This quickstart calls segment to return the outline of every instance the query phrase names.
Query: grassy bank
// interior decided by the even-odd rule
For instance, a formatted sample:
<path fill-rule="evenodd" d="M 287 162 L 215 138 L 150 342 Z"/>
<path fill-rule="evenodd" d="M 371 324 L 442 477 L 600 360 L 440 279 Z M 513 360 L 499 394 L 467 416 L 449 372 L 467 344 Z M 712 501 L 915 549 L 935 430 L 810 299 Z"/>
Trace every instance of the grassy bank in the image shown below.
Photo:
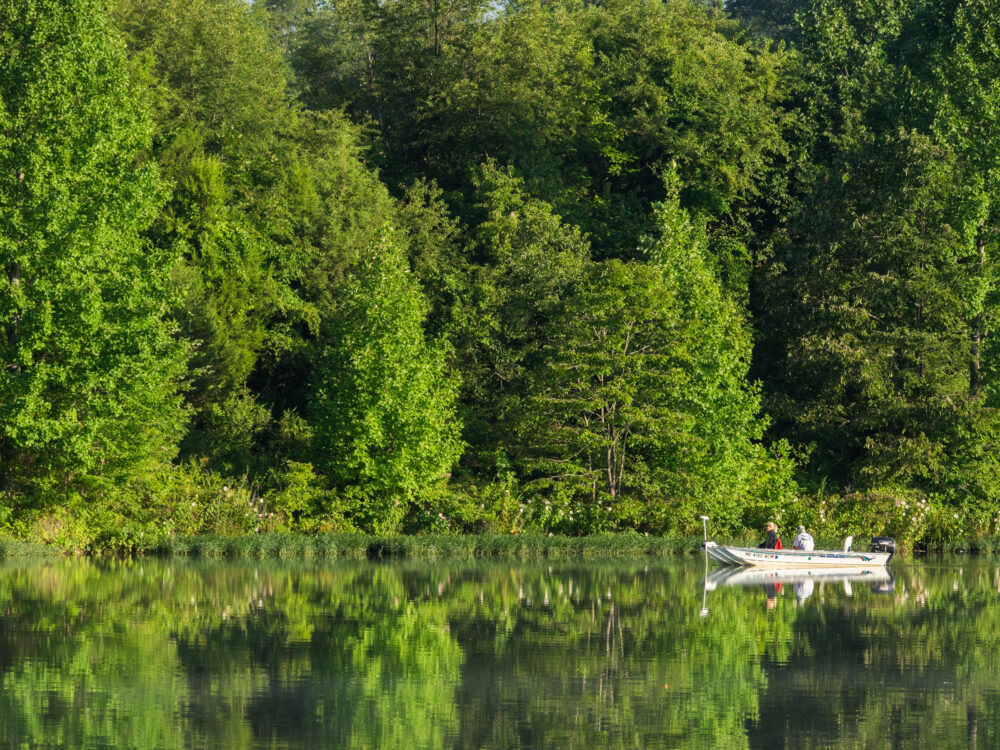
<path fill-rule="evenodd" d="M 580 537 L 534 534 L 502 535 L 454 535 L 382 536 L 362 534 L 332 534 L 310 535 L 274 533 L 244 537 L 197 536 L 173 538 L 147 550 L 146 554 L 217 558 L 245 558 L 300 557 L 362 559 L 533 559 L 537 558 L 556 559 L 665 558 L 692 553 L 699 549 L 700 539 L 645 536 L 634 534 L 597 535 Z"/>
<path fill-rule="evenodd" d="M 175 536 L 140 552 L 147 555 L 245 559 L 260 558 L 400 559 L 560 559 L 669 558 L 701 553 L 701 540 L 698 536 L 676 537 L 645 536 L 633 533 L 622 533 L 575 536 L 540 534 L 466 534 L 374 535 L 355 533 L 310 535 L 289 533 L 269 533 L 259 535 L 231 537 L 213 535 Z M 1000 536 L 971 545 L 958 543 L 925 551 L 955 553 L 1000 553 Z M 760 540 L 756 537 L 716 538 L 720 543 L 755 547 Z M 817 548 L 838 550 L 843 547 L 843 538 L 819 537 L 816 544 Z M 856 537 L 852 548 L 857 551 L 867 549 L 869 538 Z M 899 549 L 903 555 L 910 551 Z M 792 546 L 789 538 L 785 546 Z"/>
<path fill-rule="evenodd" d="M 539 534 L 496 535 L 490 534 L 447 535 L 443 534 L 399 535 L 375 535 L 356 533 L 329 534 L 268 533 L 242 536 L 201 535 L 172 537 L 133 551 L 135 555 L 168 557 L 172 556 L 219 559 L 312 558 L 365 560 L 503 559 L 520 560 L 545 559 L 661 559 L 696 554 L 701 551 L 701 539 L 697 537 L 659 537 L 627 533 L 574 536 Z M 0 537 L 0 559 L 61 556 L 81 553 L 56 546 Z M 918 546 L 914 552 L 1000 554 L 1000 535 L 972 543 L 960 540 L 931 548 Z M 822 549 L 841 549 L 844 539 L 819 538 L 816 547 Z M 754 547 L 760 541 L 755 538 L 724 539 L 718 542 Z M 868 539 L 856 538 L 853 548 L 858 551 L 867 548 Z M 96 550 L 89 554 L 115 554 Z"/>
<path fill-rule="evenodd" d="M 67 553 L 65 551 L 55 546 L 7 538 L 0 538 L 0 560 L 5 559 L 56 557 Z"/>
<path fill-rule="evenodd" d="M 973 540 L 960 538 L 944 540 L 931 544 L 916 544 L 913 551 L 920 553 L 924 552 L 954 554 L 963 554 L 967 553 L 980 554 L 1000 555 L 1000 534 L 987 537 L 980 537 Z"/>

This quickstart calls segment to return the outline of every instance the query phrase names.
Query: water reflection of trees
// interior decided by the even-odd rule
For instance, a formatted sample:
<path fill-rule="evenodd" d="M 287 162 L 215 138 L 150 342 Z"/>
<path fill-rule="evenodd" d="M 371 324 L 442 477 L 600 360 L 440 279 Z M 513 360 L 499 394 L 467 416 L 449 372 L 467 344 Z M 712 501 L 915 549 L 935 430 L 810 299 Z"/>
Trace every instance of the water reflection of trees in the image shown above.
<path fill-rule="evenodd" d="M 798 607 L 787 590 L 770 612 L 762 589 L 718 589 L 709 595 L 709 616 L 701 618 L 700 569 L 689 565 L 433 566 L 226 564 L 58 562 L 0 568 L 0 745 L 100 747 L 463 747 L 745 747 L 809 741 L 815 747 L 870 747 L 927 743 L 939 747 L 998 744 L 999 575 L 993 568 L 900 570 L 895 594 L 879 597 L 857 586 L 852 597 L 829 583 Z"/>
<path fill-rule="evenodd" d="M 925 567 L 897 572 L 904 582 L 892 597 L 842 601 L 841 606 L 804 609 L 795 622 L 796 639 L 786 662 L 767 662 L 768 688 L 761 696 L 761 722 L 749 734 L 759 744 L 770 744 L 783 738 L 774 718 L 791 714 L 798 717 L 798 732 L 811 738 L 815 747 L 881 748 L 886 747 L 983 748 L 1000 746 L 1000 692 L 1000 630 L 1000 570 L 994 565 L 975 565 L 967 567 Z"/>

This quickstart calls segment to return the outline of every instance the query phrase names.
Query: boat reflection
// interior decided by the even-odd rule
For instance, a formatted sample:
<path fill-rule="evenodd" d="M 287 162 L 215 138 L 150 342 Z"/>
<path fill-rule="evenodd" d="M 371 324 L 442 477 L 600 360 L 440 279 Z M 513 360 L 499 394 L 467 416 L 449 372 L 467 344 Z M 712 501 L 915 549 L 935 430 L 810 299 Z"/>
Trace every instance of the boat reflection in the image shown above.
<path fill-rule="evenodd" d="M 889 567 L 869 567 L 797 569 L 750 567 L 717 569 L 706 575 L 703 581 L 704 592 L 713 591 L 720 586 L 762 587 L 766 592 L 768 607 L 773 607 L 777 597 L 783 586 L 791 586 L 798 602 L 802 603 L 812 595 L 816 582 L 843 584 L 846 596 L 853 596 L 852 584 L 859 583 L 868 585 L 873 593 L 881 594 L 894 592 L 895 586 L 894 577 Z"/>

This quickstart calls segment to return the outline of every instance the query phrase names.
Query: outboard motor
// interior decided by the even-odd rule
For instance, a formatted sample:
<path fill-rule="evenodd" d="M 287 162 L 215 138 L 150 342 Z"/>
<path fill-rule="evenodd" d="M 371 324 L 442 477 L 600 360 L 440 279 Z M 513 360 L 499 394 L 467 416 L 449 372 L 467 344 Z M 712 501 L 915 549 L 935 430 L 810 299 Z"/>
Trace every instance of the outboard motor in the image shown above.
<path fill-rule="evenodd" d="M 869 552 L 886 552 L 894 554 L 896 550 L 895 541 L 893 538 L 887 537 L 873 537 L 869 547 Z"/>

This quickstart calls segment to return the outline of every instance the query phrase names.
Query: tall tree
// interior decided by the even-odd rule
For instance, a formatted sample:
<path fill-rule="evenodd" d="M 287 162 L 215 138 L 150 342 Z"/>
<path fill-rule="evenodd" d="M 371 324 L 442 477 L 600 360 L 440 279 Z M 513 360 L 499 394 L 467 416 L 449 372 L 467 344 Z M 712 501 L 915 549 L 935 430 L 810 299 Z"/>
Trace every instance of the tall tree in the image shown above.
<path fill-rule="evenodd" d="M 170 461 L 185 418 L 177 390 L 185 352 L 172 336 L 166 280 L 175 258 L 140 239 L 164 198 L 155 166 L 141 159 L 149 146 L 150 124 L 129 79 L 125 52 L 99 0 L 40 0 L 28 3 L 12 0 L 0 4 L 0 173 L 0 268 L 0 315 L 5 331 L 0 343 L 0 439 L 4 487 L 17 492 L 34 487 L 84 488 L 97 479 L 123 480 L 146 465 Z"/>
<path fill-rule="evenodd" d="M 589 500 L 591 512 L 605 503 L 618 522 L 630 522 L 661 530 L 692 523 L 698 513 L 709 512 L 721 526 L 739 527 L 761 488 L 753 487 L 754 476 L 782 474 L 777 466 L 767 469 L 768 458 L 759 443 L 765 424 L 758 416 L 760 404 L 756 388 L 746 380 L 750 353 L 749 330 L 740 308 L 724 293 L 707 257 L 704 227 L 694 224 L 679 205 L 679 180 L 672 174 L 667 183 L 668 200 L 657 208 L 658 231 L 646 246 L 647 262 L 610 260 L 590 265 L 588 277 L 566 301 L 546 335 L 541 363 L 530 376 L 531 386 L 521 401 L 517 422 L 524 452 L 520 457 L 534 479 L 557 484 Z"/>
<path fill-rule="evenodd" d="M 1000 185 L 1000 87 L 996 84 L 1000 69 L 998 7 L 994 2 L 919 4 L 913 13 L 908 51 L 913 60 L 913 81 L 919 88 L 920 113 L 930 120 L 929 129 L 936 141 L 950 148 L 956 156 L 953 166 L 954 179 L 962 185 L 957 211 L 959 219 L 976 226 L 966 239 L 969 244 L 967 261 L 971 272 L 968 315 L 969 335 L 969 392 L 976 397 L 987 384 L 994 391 L 1000 384 L 984 382 L 984 375 L 995 373 L 997 364 L 983 361 L 996 351 L 994 346 L 986 347 L 995 324 L 995 310 L 1000 299 L 1000 281 L 994 256 L 1000 228 L 1000 202 L 996 199 Z"/>
<path fill-rule="evenodd" d="M 153 151 L 169 181 L 170 198 L 150 233 L 157 245 L 174 248 L 184 259 L 171 278 L 178 293 L 177 317 L 183 335 L 192 343 L 191 382 L 188 398 L 195 411 L 193 426 L 182 446 L 186 455 L 210 457 L 215 468 L 234 474 L 261 473 L 287 458 L 268 447 L 281 418 L 299 419 L 304 409 L 310 343 L 329 309 L 342 273 L 354 263 L 396 207 L 375 173 L 363 163 L 364 148 L 360 130 L 338 113 L 306 112 L 291 98 L 289 72 L 261 7 L 234 0 L 158 0 L 152 4 L 118 0 L 115 15 L 129 42 L 135 72 L 145 80 L 155 119 Z"/>
<path fill-rule="evenodd" d="M 154 119 L 153 153 L 167 182 L 168 200 L 149 233 L 153 243 L 179 255 L 182 260 L 172 275 L 181 335 L 191 343 L 191 379 L 187 396 L 195 416 L 182 447 L 183 455 L 209 455 L 216 468 L 240 475 L 254 469 L 253 449 L 271 415 L 246 386 L 262 352 L 274 347 L 276 321 L 309 314 L 291 287 L 297 255 L 281 252 L 272 235 L 283 230 L 287 222 L 278 196 L 291 155 L 291 132 L 296 123 L 295 110 L 288 99 L 285 63 L 262 18 L 238 0 L 181 2 L 165 0 L 149 3 L 115 0 L 115 18 L 129 46 L 136 78 L 144 83 Z"/>
<path fill-rule="evenodd" d="M 396 531 L 412 501 L 446 480 L 461 451 L 455 408 L 456 384 L 447 369 L 448 346 L 442 340 L 426 343 L 423 328 L 428 306 L 391 231 L 387 230 L 346 278 L 337 296 L 336 313 L 328 322 L 319 343 L 320 350 L 312 376 L 309 414 L 315 433 L 316 463 L 347 498 L 353 500 L 354 517 L 359 526 L 379 532 Z"/>
<path fill-rule="evenodd" d="M 781 434 L 812 448 L 811 468 L 842 486 L 897 486 L 965 503 L 969 497 L 997 498 L 995 467 L 989 447 L 996 439 L 997 414 L 981 396 L 983 342 L 989 316 L 992 271 L 986 253 L 993 163 L 988 144 L 993 128 L 988 81 L 970 78 L 960 92 L 952 90 L 957 70 L 972 74 L 974 53 L 968 45 L 987 21 L 980 17 L 975 34 L 966 20 L 964 32 L 949 32 L 963 15 L 943 5 L 877 4 L 851 0 L 815 0 L 806 16 L 802 44 L 814 92 L 810 106 L 820 125 L 815 154 L 819 167 L 781 258 L 781 294 L 771 299 L 768 327 L 786 339 L 771 355 L 774 366 L 769 406 Z"/>
<path fill-rule="evenodd" d="M 477 191 L 475 235 L 470 244 L 472 291 L 469 309 L 455 332 L 463 383 L 462 407 L 465 436 L 471 446 L 465 459 L 477 469 L 490 455 L 506 449 L 511 444 L 510 414 L 517 411 L 516 400 L 526 387 L 552 323 L 574 286 L 583 279 L 590 248 L 581 231 L 563 222 L 550 205 L 527 194 L 523 180 L 492 162 L 481 166 L 473 180 Z"/>
<path fill-rule="evenodd" d="M 682 176 L 684 204 L 713 220 L 713 252 L 739 257 L 758 213 L 759 184 L 785 149 L 782 134 L 787 116 L 776 105 L 782 99 L 785 52 L 743 38 L 738 24 L 696 2 L 647 3 L 630 0 L 593 4 L 575 0 L 510 4 L 495 12 L 481 2 L 405 0 L 381 5 L 347 0 L 304 11 L 290 48 L 299 83 L 311 108 L 341 106 L 371 125 L 379 135 L 383 171 L 390 182 L 406 184 L 418 177 L 434 178 L 444 189 L 470 196 L 469 167 L 491 159 L 514 166 L 532 192 L 591 235 L 598 255 L 632 252 L 650 225 L 650 204 L 663 198 L 661 177 L 673 162 Z M 472 217 L 472 202 L 449 197 L 464 219 Z"/>

